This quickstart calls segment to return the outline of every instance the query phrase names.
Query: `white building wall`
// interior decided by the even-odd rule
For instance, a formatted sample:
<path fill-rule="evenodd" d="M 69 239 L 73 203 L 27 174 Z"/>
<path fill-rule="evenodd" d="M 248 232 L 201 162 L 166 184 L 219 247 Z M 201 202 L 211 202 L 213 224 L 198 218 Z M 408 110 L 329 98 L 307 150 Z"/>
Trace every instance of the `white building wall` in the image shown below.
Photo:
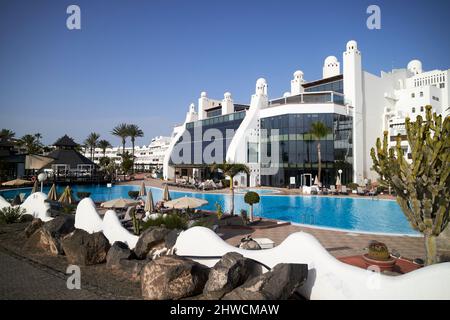
<path fill-rule="evenodd" d="M 364 176 L 364 155 L 363 150 L 365 149 L 364 122 L 364 117 L 363 117 L 365 110 L 363 102 L 362 66 L 361 55 L 360 51 L 358 50 L 356 41 L 348 41 L 346 50 L 343 54 L 344 93 L 346 102 L 353 106 L 353 147 L 354 161 L 353 165 L 354 175 L 353 180 L 358 183 L 362 183 Z"/>

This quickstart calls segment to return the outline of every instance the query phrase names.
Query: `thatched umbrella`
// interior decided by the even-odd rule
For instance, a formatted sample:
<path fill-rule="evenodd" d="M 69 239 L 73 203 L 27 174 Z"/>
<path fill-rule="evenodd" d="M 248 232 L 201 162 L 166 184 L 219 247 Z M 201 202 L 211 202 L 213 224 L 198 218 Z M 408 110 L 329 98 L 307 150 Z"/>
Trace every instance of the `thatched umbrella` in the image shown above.
<path fill-rule="evenodd" d="M 48 194 L 48 199 L 53 201 L 57 201 L 58 199 L 57 197 L 56 186 L 57 185 L 53 184 Z"/>
<path fill-rule="evenodd" d="M 192 209 L 200 207 L 208 203 L 208 201 L 201 199 L 190 197 L 185 196 L 185 197 L 178 198 L 164 203 L 164 206 L 168 208 L 177 209 Z"/>
<path fill-rule="evenodd" d="M 35 179 L 33 187 L 31 191 L 31 194 L 35 193 L 39 191 L 38 181 L 36 180 Z"/>
<path fill-rule="evenodd" d="M 150 213 L 154 211 L 154 204 L 151 190 L 150 189 L 147 193 L 146 202 L 145 201 L 144 211 L 146 212 L 150 212 Z"/>
<path fill-rule="evenodd" d="M 320 184 L 319 179 L 318 181 L 318 176 L 317 175 L 315 176 L 314 185 L 315 185 L 319 186 Z"/>
<path fill-rule="evenodd" d="M 72 204 L 73 200 L 72 199 L 72 192 L 70 186 L 67 186 L 58 201 L 62 203 Z"/>
<path fill-rule="evenodd" d="M 114 208 L 121 209 L 125 208 L 139 204 L 139 201 L 129 199 L 119 198 L 118 199 L 108 200 L 110 201 L 104 202 L 100 205 L 105 208 Z"/>
<path fill-rule="evenodd" d="M 138 196 L 141 197 L 142 197 L 146 195 L 145 183 L 143 182 L 142 182 L 139 192 Z"/>
<path fill-rule="evenodd" d="M 165 201 L 170 201 L 171 199 L 167 183 L 164 187 L 163 193 L 163 197 L 162 200 Z"/>
<path fill-rule="evenodd" d="M 2 186 L 20 186 L 32 184 L 32 182 L 28 180 L 19 179 L 15 179 L 13 180 L 12 180 L 2 183 Z"/>

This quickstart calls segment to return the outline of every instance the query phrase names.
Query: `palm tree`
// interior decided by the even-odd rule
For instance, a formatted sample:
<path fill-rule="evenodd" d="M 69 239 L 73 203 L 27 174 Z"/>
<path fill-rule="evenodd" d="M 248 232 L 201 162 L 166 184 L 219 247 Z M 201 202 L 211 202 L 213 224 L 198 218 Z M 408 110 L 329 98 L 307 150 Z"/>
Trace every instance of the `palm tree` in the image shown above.
<path fill-rule="evenodd" d="M 90 150 L 91 158 L 92 162 L 94 158 L 94 151 L 97 146 L 100 135 L 97 133 L 93 132 L 89 134 L 84 143 Z"/>
<path fill-rule="evenodd" d="M 248 166 L 244 164 L 236 163 L 229 163 L 225 161 L 223 164 L 213 164 L 212 166 L 212 170 L 214 171 L 218 169 L 222 170 L 223 174 L 226 176 L 230 177 L 230 188 L 232 200 L 231 205 L 230 214 L 233 215 L 234 213 L 234 182 L 233 180 L 236 175 L 240 173 L 244 173 L 249 174 L 250 170 Z"/>
<path fill-rule="evenodd" d="M 38 143 L 42 143 L 41 142 L 42 137 L 43 137 L 41 133 L 35 133 L 34 135 L 36 139 L 38 142 Z"/>
<path fill-rule="evenodd" d="M 144 136 L 144 132 L 140 129 L 138 125 L 132 124 L 131 124 L 127 126 L 127 129 L 128 135 L 131 139 L 132 147 L 132 153 L 133 169 L 132 167 L 133 174 L 135 169 L 134 166 L 135 156 L 134 158 L 135 139 L 138 137 L 142 137 Z"/>
<path fill-rule="evenodd" d="M 27 153 L 30 154 L 35 154 L 40 152 L 42 148 L 41 144 L 37 139 L 35 135 L 27 134 L 23 136 L 22 136 L 18 142 L 19 146 L 23 147 L 25 148 Z"/>
<path fill-rule="evenodd" d="M 111 132 L 111 134 L 121 138 L 123 149 L 122 155 L 123 154 L 125 154 L 125 149 L 126 139 L 129 135 L 128 130 L 128 126 L 126 123 L 122 123 L 113 128 L 113 129 Z"/>
<path fill-rule="evenodd" d="M 103 156 L 104 157 L 106 157 L 106 150 L 107 148 L 111 148 L 112 146 L 110 142 L 106 140 L 102 140 L 98 141 L 97 145 L 101 150 L 102 148 Z"/>
<path fill-rule="evenodd" d="M 311 123 L 311 127 L 310 134 L 317 140 L 318 144 L 317 143 L 318 161 L 318 180 L 320 184 L 321 182 L 321 147 L 320 140 L 326 137 L 331 131 L 331 129 L 326 126 L 323 122 L 319 121 Z"/>
<path fill-rule="evenodd" d="M 10 140 L 15 137 L 15 132 L 11 131 L 13 130 L 6 129 L 2 129 L 0 132 L 0 141 L 6 141 Z"/>

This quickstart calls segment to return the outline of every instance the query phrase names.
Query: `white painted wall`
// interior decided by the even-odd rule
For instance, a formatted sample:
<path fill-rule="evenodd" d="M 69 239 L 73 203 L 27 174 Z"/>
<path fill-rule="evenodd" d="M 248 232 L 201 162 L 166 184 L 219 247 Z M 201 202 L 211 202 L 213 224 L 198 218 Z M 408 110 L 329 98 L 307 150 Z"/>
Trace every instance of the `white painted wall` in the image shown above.
<path fill-rule="evenodd" d="M 442 263 L 422 268 L 400 276 L 389 276 L 372 272 L 356 267 L 341 262 L 328 253 L 324 247 L 310 234 L 302 232 L 292 233 L 279 245 L 272 249 L 260 250 L 246 250 L 233 247 L 224 241 L 210 229 L 201 227 L 193 227 L 181 233 L 178 238 L 175 245 L 177 255 L 202 256 L 222 256 L 229 252 L 237 252 L 246 257 L 254 259 L 272 268 L 279 263 L 298 263 L 307 264 L 309 272 L 307 280 L 300 290 L 305 297 L 314 300 L 339 299 L 450 299 L 450 263 Z M 212 267 L 219 259 L 196 259 L 199 263 Z"/>

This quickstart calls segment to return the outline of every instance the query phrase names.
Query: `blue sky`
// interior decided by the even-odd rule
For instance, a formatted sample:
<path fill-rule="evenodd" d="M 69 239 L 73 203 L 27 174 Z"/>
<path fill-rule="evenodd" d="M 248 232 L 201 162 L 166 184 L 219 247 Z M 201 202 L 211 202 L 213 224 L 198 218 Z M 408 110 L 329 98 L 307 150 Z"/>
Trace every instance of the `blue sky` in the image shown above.
<path fill-rule="evenodd" d="M 44 143 L 52 143 L 66 132 L 80 143 L 93 130 L 117 146 L 120 141 L 109 133 L 112 127 L 121 122 L 137 123 L 144 131 L 145 137 L 137 142 L 146 145 L 154 135 L 169 135 L 174 124 L 181 123 L 191 101 L 196 103 L 201 91 L 207 91 L 209 97 L 222 98 L 225 91 L 231 91 L 235 102 L 248 103 L 258 77 L 265 77 L 269 85 L 269 96 L 273 98 L 288 90 L 292 73 L 298 69 L 304 70 L 306 80 L 320 79 L 324 57 L 335 54 L 341 62 L 347 40 L 356 39 L 362 52 L 364 69 L 378 75 L 381 70 L 405 67 L 408 61 L 417 58 L 423 62 L 425 70 L 450 68 L 449 1 L 307 1 L 229 0 L 225 1 L 143 0 L 128 1 L 122 0 L 58 0 L 50 1 L 0 0 L 0 128 L 10 128 L 20 136 L 27 133 L 42 132 Z M 81 30 L 71 31 L 66 28 L 66 7 L 75 3 L 81 7 Z M 372 3 L 381 7 L 381 30 L 369 30 L 366 26 L 366 9 Z"/>

